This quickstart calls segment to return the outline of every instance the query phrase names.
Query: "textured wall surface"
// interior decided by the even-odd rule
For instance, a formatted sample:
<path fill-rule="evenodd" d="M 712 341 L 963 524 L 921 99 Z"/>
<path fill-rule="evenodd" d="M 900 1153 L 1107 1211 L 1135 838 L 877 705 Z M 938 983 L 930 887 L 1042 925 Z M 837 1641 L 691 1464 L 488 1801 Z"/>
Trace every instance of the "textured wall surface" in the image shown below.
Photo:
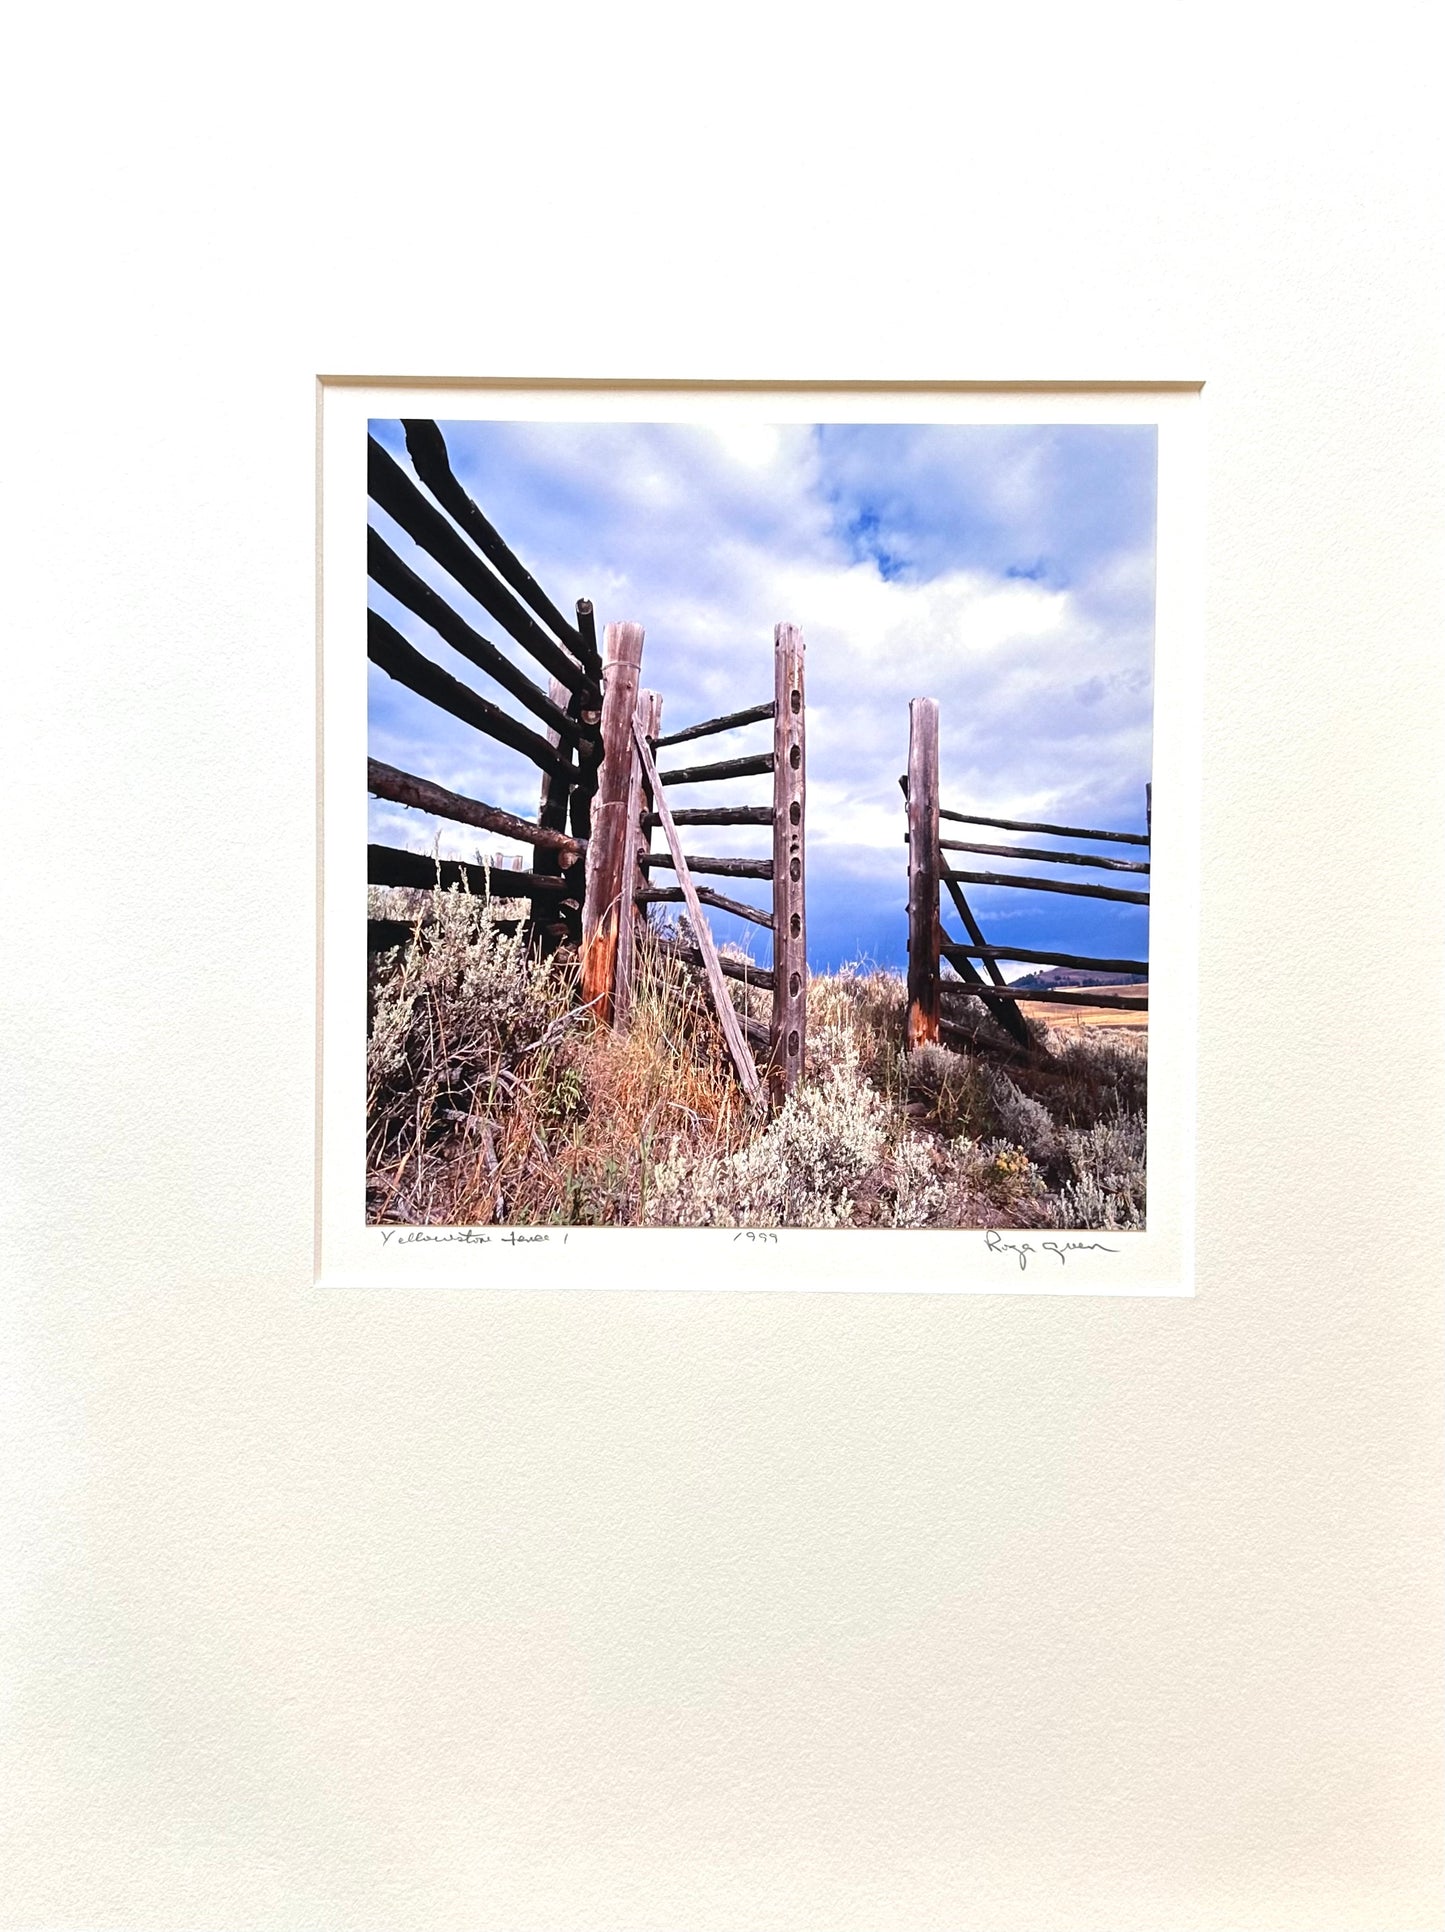
<path fill-rule="evenodd" d="M 7 1631 L 3 1924 L 112 1932 L 652 1932 L 1417 1932 L 1437 1924 L 1440 1029 L 1440 287 L 1423 9 L 1385 5 L 1352 34 L 1282 8 L 818 11 L 744 5 L 719 13 L 292 10 L 31 12 L 5 135 L 16 184 L 6 492 L 10 844 L 4 929 Z M 315 378 L 318 373 L 1204 378 L 1210 448 L 1197 1300 L 314 1293 L 313 1289 Z"/>

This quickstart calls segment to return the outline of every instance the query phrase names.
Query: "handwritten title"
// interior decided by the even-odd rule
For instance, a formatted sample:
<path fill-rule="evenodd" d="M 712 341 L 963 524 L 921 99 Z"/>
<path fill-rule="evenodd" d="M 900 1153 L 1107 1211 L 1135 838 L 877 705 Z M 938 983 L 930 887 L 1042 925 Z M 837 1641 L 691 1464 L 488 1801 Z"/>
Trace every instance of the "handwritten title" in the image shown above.
<path fill-rule="evenodd" d="M 527 1246 L 549 1244 L 553 1238 L 550 1232 L 510 1230 L 500 1233 L 482 1229 L 463 1228 L 437 1231 L 422 1229 L 402 1231 L 382 1230 L 382 1244 L 411 1245 L 421 1243 L 438 1244 Z M 568 1241 L 568 1232 L 564 1231 L 560 1236 L 563 1246 Z"/>

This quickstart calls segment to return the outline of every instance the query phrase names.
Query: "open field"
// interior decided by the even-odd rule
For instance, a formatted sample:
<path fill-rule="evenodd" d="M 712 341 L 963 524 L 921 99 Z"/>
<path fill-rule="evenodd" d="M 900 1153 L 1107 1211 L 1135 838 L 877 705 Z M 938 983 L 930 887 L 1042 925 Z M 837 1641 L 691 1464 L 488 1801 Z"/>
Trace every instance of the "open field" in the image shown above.
<path fill-rule="evenodd" d="M 1136 1014 L 1123 1010 L 1045 1002 L 1030 1002 L 1024 993 L 1019 996 L 1020 1008 L 1031 1022 L 1065 1034 L 1077 1030 L 1103 1030 L 1120 1032 L 1134 1036 L 1142 1043 L 1147 1043 L 1148 1027 L 1147 1014 Z M 1130 985 L 1120 990 L 1132 995 L 1148 996 L 1148 985 Z"/>

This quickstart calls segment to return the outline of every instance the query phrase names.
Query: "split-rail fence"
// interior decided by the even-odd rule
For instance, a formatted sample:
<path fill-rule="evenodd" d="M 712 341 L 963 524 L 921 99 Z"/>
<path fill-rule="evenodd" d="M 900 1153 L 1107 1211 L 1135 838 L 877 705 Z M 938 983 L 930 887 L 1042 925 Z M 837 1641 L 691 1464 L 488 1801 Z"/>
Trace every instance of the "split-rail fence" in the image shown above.
<path fill-rule="evenodd" d="M 662 698 L 639 688 L 643 629 L 634 623 L 609 623 L 599 652 L 592 602 L 579 598 L 571 622 L 518 559 L 456 477 L 438 424 L 410 419 L 403 426 L 412 475 L 373 437 L 368 442 L 369 499 L 546 673 L 546 689 L 405 561 L 378 529 L 368 528 L 369 579 L 532 715 L 528 725 L 456 678 L 376 611 L 368 610 L 368 654 L 379 669 L 436 708 L 530 761 L 542 773 L 537 817 L 533 821 L 370 758 L 367 789 L 389 802 L 532 846 L 531 870 L 447 860 L 379 844 L 368 846 L 368 883 L 377 886 L 452 887 L 529 903 L 528 932 L 540 951 L 571 943 L 581 947 L 581 995 L 605 1023 L 629 1024 L 640 928 L 652 903 L 685 904 L 692 941 L 671 943 L 683 965 L 701 972 L 744 1091 L 759 1099 L 764 1087 L 754 1049 L 763 1054 L 768 1094 L 777 1102 L 797 1083 L 806 1053 L 805 730 L 802 635 L 790 624 L 776 627 L 774 700 L 659 737 Z M 771 720 L 772 749 L 740 758 L 658 771 L 654 755 L 664 748 Z M 685 854 L 678 838 L 679 826 L 771 825 L 774 851 L 767 860 Z M 665 787 L 714 782 L 771 772 L 773 804 L 671 810 Z M 707 905 L 771 930 L 773 962 L 765 969 L 718 954 L 703 909 Z M 769 880 L 774 904 L 767 913 L 695 882 L 694 876 Z M 766 1028 L 737 1012 L 725 986 L 729 976 L 772 993 L 772 1020 Z M 401 920 L 368 920 L 368 946 L 375 951 L 407 941 L 414 928 Z M 652 869 L 673 871 L 676 885 L 655 884 Z M 661 828 L 666 850 L 652 851 L 652 831 Z"/>
<path fill-rule="evenodd" d="M 570 622 L 498 534 L 452 472 L 444 437 L 435 422 L 408 420 L 403 426 L 415 480 L 374 437 L 368 440 L 369 498 L 551 678 L 547 688 L 476 628 L 450 600 L 413 570 L 375 527 L 368 529 L 368 576 L 446 644 L 505 691 L 538 722 L 528 725 L 454 677 L 377 612 L 368 610 L 368 655 L 381 670 L 428 703 L 530 761 L 542 773 L 538 818 L 527 819 L 374 759 L 368 760 L 368 788 L 375 797 L 533 846 L 531 871 L 502 870 L 495 895 L 531 903 L 529 926 L 542 950 L 580 939 L 585 859 L 600 758 L 601 662 L 591 601 L 578 599 Z M 449 861 L 375 844 L 368 848 L 368 884 L 391 886 L 465 885 L 482 893 L 492 890 L 492 867 Z M 374 949 L 397 943 L 412 929 L 394 920 L 368 923 L 368 944 Z"/>
<path fill-rule="evenodd" d="M 1120 985 L 1010 990 L 1000 968 L 1000 961 L 1071 968 L 1102 973 L 1147 974 L 1146 960 L 1106 958 L 988 943 L 963 887 L 999 887 L 1148 906 L 1149 893 L 1134 886 L 1094 884 L 1033 873 L 982 871 L 958 865 L 949 855 L 959 853 L 1038 865 L 1086 868 L 1127 875 L 1149 875 L 1149 860 L 1044 847 L 994 844 L 941 835 L 941 822 L 1148 850 L 1151 835 L 1022 821 L 944 808 L 939 800 L 939 706 L 935 699 L 919 698 L 910 703 L 909 772 L 900 781 L 906 799 L 909 877 L 908 916 L 907 1044 L 912 1050 L 961 1032 L 943 1006 L 946 991 L 980 998 L 1023 1047 L 1031 1040 L 1018 1000 L 1148 1012 L 1147 987 Z M 964 940 L 953 940 L 941 923 L 941 893 L 946 890 L 964 930 Z M 943 979 L 944 959 L 957 971 L 958 980 Z"/>

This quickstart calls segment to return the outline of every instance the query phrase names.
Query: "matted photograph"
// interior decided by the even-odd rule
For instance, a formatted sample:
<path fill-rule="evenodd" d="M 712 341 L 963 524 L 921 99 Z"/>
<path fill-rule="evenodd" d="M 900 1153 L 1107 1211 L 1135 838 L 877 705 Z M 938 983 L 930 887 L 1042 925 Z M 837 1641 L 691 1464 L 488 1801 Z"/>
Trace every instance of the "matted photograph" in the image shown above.
<path fill-rule="evenodd" d="M 365 818 L 328 826 L 328 863 L 344 835 L 356 900 L 349 932 L 359 941 L 365 895 L 365 1033 L 346 1045 L 364 1068 L 364 1137 L 351 1136 L 365 1227 L 404 1247 L 453 1231 L 670 1230 L 971 1233 L 1013 1266 L 1112 1252 L 1150 1227 L 1151 956 L 1161 429 L 1138 410 L 1089 420 L 770 419 L 763 407 L 672 420 L 410 412 L 406 396 L 349 424 L 366 452 L 344 567 L 365 581 L 326 657 L 350 651 L 365 675 Z"/>

